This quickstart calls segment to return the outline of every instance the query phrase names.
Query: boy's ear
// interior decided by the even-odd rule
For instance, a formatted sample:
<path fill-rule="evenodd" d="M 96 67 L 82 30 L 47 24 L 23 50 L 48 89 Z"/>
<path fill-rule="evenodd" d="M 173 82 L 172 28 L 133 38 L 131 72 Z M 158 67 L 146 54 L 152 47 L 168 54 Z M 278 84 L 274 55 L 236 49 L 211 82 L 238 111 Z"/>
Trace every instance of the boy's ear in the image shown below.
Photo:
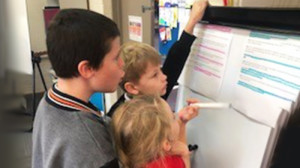
<path fill-rule="evenodd" d="M 91 67 L 90 66 L 88 61 L 86 60 L 79 62 L 78 67 L 77 65 L 78 71 L 80 76 L 86 78 L 90 78 L 94 73 L 94 69 Z"/>
<path fill-rule="evenodd" d="M 124 85 L 124 87 L 127 93 L 131 94 L 132 95 L 138 95 L 139 93 L 139 91 L 136 87 L 134 83 L 130 82 L 126 82 Z"/>

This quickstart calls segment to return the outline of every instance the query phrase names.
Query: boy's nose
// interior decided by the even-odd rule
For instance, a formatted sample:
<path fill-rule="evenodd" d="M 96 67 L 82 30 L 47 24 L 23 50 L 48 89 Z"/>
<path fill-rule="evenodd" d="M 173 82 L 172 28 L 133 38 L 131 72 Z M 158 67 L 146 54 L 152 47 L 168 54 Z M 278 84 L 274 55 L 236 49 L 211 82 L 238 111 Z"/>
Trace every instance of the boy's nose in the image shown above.
<path fill-rule="evenodd" d="M 119 63 L 119 67 L 123 70 L 124 64 L 124 62 L 122 58 L 119 58 L 119 62 L 117 63 Z"/>
<path fill-rule="evenodd" d="M 123 59 L 119 58 L 119 60 L 118 64 L 120 69 L 121 77 L 122 79 L 124 77 L 125 73 L 123 69 L 124 67 L 124 63 Z"/>
<path fill-rule="evenodd" d="M 121 78 L 123 78 L 125 74 L 125 73 L 123 69 L 121 69 Z"/>
<path fill-rule="evenodd" d="M 163 81 L 166 81 L 167 79 L 167 77 L 164 73 L 163 75 Z"/>

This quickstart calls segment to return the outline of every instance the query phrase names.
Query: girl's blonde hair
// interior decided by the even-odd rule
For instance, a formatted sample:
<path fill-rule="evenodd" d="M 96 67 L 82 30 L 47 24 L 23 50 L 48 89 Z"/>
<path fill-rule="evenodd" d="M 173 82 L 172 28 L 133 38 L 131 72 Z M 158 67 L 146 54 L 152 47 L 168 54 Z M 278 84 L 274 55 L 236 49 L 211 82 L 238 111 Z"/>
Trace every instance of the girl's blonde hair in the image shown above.
<path fill-rule="evenodd" d="M 120 85 L 124 90 L 124 84 L 127 82 L 131 82 L 138 83 L 140 78 L 142 74 L 144 74 L 149 63 L 150 63 L 154 65 L 159 65 L 161 61 L 160 62 L 160 57 L 158 52 L 151 46 L 147 44 L 143 43 L 135 42 L 128 42 L 124 44 L 123 44 L 120 50 L 120 56 L 124 62 L 124 66 L 123 71 L 124 69 L 125 74 L 122 81 L 121 81 Z"/>
<path fill-rule="evenodd" d="M 143 167 L 147 163 L 164 156 L 164 152 L 162 149 L 163 142 L 171 133 L 171 122 L 167 111 L 163 101 L 165 101 L 158 96 L 139 96 L 125 103 L 118 108 L 115 113 L 112 120 L 112 125 L 115 143 L 119 158 L 124 167 Z"/>

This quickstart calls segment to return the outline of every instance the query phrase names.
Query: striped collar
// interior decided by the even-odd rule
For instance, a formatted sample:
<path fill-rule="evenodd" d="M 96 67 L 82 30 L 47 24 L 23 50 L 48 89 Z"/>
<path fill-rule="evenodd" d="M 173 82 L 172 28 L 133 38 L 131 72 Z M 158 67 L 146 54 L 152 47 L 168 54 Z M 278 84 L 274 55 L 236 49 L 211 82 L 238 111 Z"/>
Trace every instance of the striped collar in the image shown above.
<path fill-rule="evenodd" d="M 125 102 L 126 102 L 132 99 L 127 93 L 124 93 Z"/>
<path fill-rule="evenodd" d="M 64 93 L 58 90 L 57 85 L 58 84 L 54 84 L 52 88 L 48 91 L 46 97 L 46 101 L 50 104 L 58 108 L 69 111 L 78 111 L 89 112 L 94 114 L 98 116 L 102 116 L 101 112 L 90 102 L 87 103 L 77 98 Z"/>

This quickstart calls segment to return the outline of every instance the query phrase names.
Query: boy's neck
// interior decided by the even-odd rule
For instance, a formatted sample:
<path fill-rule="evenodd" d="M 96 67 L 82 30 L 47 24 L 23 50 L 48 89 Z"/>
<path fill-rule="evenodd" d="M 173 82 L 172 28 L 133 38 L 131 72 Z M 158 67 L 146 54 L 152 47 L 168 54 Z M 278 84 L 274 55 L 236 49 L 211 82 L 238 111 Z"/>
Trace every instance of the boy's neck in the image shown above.
<path fill-rule="evenodd" d="M 126 101 L 128 101 L 132 99 L 134 97 L 132 95 L 127 92 L 125 92 L 124 96 Z"/>
<path fill-rule="evenodd" d="M 63 79 L 59 78 L 57 82 L 57 86 L 58 90 L 64 93 L 79 99 L 85 102 L 88 102 L 90 97 L 93 93 L 94 92 L 88 89 L 90 88 L 87 88 L 86 83 L 85 83 L 81 80 L 77 78 L 65 79 Z"/>

